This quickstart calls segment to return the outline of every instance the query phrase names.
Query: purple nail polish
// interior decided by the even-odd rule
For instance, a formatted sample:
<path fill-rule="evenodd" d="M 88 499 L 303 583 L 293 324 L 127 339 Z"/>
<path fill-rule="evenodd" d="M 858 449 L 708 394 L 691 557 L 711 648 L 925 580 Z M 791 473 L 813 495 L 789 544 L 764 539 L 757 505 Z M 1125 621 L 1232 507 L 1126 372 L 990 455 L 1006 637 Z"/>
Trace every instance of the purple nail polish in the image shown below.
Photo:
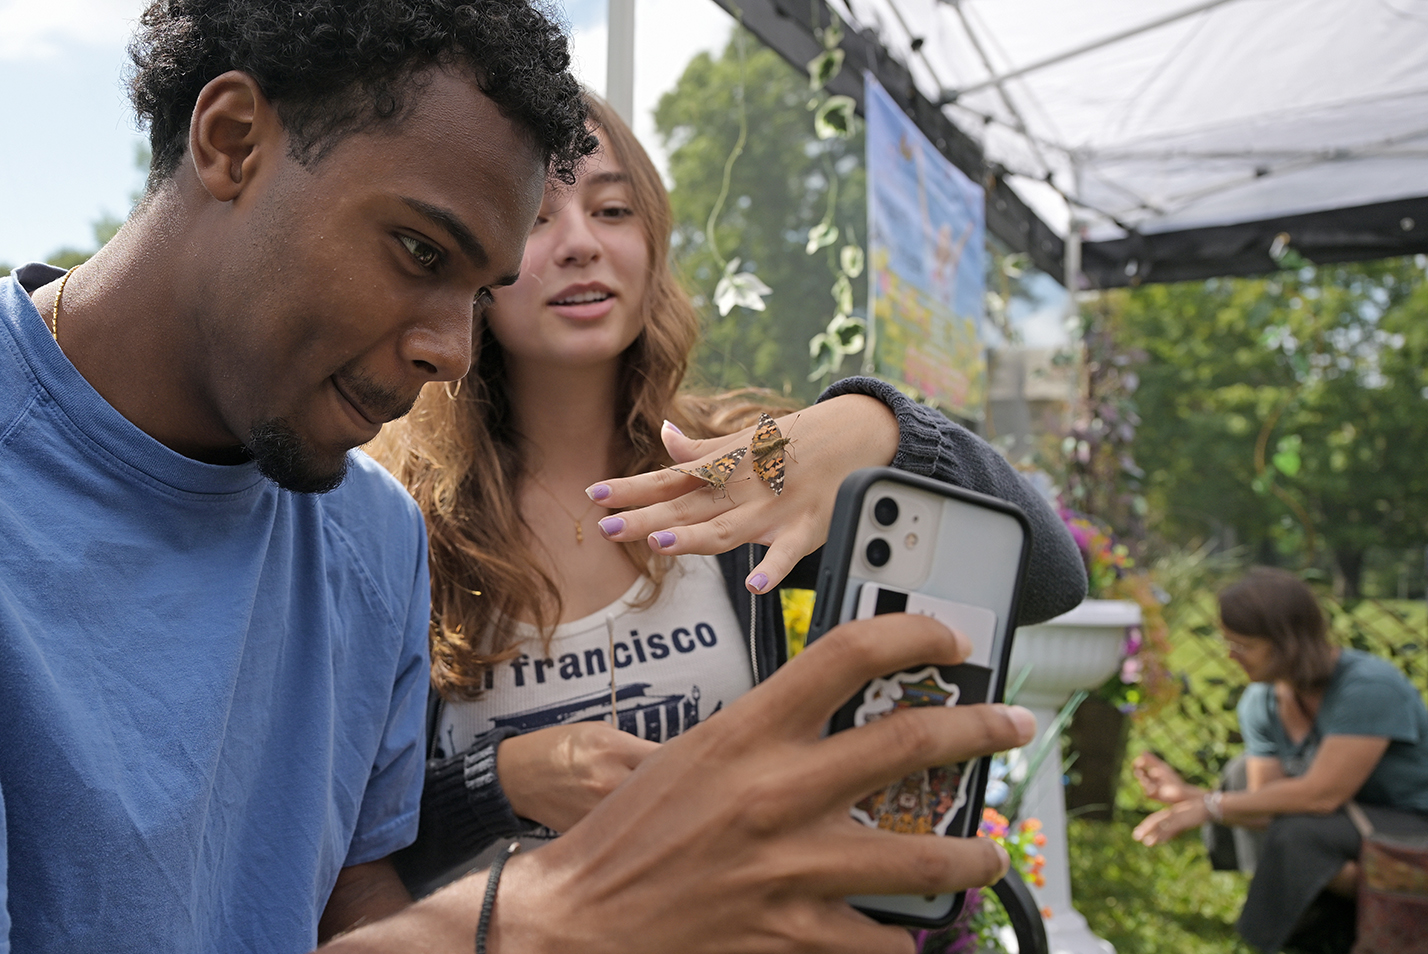
<path fill-rule="evenodd" d="M 668 428 L 683 437 L 683 432 L 672 422 L 666 419 L 663 423 L 663 426 Z"/>
<path fill-rule="evenodd" d="M 747 584 L 750 589 L 756 593 L 762 593 L 767 586 L 769 581 L 766 574 L 761 572 L 755 574 L 748 579 Z"/>
<path fill-rule="evenodd" d="M 651 535 L 651 536 L 659 549 L 665 549 L 674 545 L 676 541 L 676 535 L 670 531 L 659 531 Z"/>
<path fill-rule="evenodd" d="M 586 492 L 588 497 L 594 501 L 601 501 L 608 498 L 612 492 L 610 487 L 606 484 L 600 483 L 587 488 Z"/>
<path fill-rule="evenodd" d="M 598 523 L 602 532 L 608 535 L 612 535 L 620 533 L 625 527 L 626 521 L 621 517 L 612 515 L 601 519 Z"/>

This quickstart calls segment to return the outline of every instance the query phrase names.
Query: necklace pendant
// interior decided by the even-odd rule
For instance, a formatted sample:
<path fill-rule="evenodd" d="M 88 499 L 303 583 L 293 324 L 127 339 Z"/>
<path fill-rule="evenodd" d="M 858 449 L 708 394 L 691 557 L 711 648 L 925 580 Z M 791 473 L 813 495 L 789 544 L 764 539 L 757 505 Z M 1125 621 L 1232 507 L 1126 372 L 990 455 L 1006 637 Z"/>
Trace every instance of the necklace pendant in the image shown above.
<path fill-rule="evenodd" d="M 575 521 L 575 528 L 577 544 L 583 544 L 583 529 L 580 521 Z"/>

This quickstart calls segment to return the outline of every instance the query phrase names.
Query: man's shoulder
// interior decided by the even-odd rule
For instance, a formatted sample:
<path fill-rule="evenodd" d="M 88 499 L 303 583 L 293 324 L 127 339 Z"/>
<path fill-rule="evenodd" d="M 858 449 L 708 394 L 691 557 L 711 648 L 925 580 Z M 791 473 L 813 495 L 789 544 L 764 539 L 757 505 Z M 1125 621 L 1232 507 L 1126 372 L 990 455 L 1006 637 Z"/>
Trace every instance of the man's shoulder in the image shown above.
<path fill-rule="evenodd" d="M 400 483 L 377 462 L 359 449 L 348 454 L 348 472 L 342 484 L 333 491 L 314 498 L 323 511 L 325 519 L 333 523 L 364 553 L 379 551 L 384 556 L 402 554 L 400 562 L 407 563 L 418 548 L 425 549 L 424 522 L 418 506 Z"/>

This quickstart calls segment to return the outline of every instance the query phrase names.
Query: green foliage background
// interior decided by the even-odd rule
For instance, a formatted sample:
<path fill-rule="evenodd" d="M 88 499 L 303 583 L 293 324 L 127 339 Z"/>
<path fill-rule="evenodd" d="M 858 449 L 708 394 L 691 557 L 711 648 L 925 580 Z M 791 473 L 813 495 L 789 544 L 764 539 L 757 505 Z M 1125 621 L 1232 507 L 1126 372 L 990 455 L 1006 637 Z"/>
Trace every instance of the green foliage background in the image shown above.
<path fill-rule="evenodd" d="M 835 310 L 829 288 L 837 271 L 836 250 L 851 236 L 861 242 L 866 210 L 862 133 L 846 139 L 818 140 L 807 104 L 816 99 L 806 76 L 742 31 L 737 31 L 719 57 L 701 53 L 690 62 L 675 87 L 661 98 L 654 116 L 667 155 L 675 220 L 674 261 L 707 321 L 694 363 L 696 383 L 719 388 L 753 385 L 767 386 L 808 402 L 817 396 L 818 384 L 809 381 L 809 339 L 824 329 Z M 737 308 L 722 318 L 710 302 L 721 271 L 705 237 L 705 225 L 720 188 L 724 164 L 738 136 L 737 94 L 742 87 L 748 122 L 748 141 L 732 172 L 730 195 L 715 233 L 723 258 L 738 257 L 774 290 L 763 313 Z M 824 217 L 830 182 L 837 179 L 836 222 L 842 234 L 837 244 L 809 256 L 804 251 L 808 230 Z M 853 283 L 857 314 L 864 314 L 867 296 L 865 275 Z"/>
<path fill-rule="evenodd" d="M 1133 356 L 1139 380 L 1135 396 L 1140 422 L 1134 445 L 1153 531 L 1173 544 L 1216 538 L 1223 546 L 1245 545 L 1256 561 L 1332 569 L 1347 596 L 1358 595 L 1370 549 L 1418 547 L 1428 541 L 1428 474 L 1414 450 L 1428 445 L 1428 279 L 1422 259 L 1403 258 L 1362 264 L 1301 267 L 1263 278 L 1147 286 L 1111 295 L 1103 314 L 1120 349 Z"/>

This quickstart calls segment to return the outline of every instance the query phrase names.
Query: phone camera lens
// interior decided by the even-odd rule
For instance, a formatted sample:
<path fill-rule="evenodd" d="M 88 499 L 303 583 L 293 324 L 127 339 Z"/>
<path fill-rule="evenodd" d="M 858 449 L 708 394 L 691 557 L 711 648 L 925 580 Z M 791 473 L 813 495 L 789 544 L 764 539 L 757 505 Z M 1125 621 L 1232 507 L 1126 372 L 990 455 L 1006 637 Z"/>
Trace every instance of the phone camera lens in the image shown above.
<path fill-rule="evenodd" d="M 868 563 L 875 567 L 882 567 L 889 561 L 891 554 L 891 547 L 885 539 L 879 538 L 873 538 L 868 543 L 865 550 L 865 556 Z"/>
<path fill-rule="evenodd" d="M 873 512 L 874 519 L 880 526 L 891 526 L 899 517 L 899 507 L 896 501 L 891 497 L 883 497 L 876 502 Z"/>

